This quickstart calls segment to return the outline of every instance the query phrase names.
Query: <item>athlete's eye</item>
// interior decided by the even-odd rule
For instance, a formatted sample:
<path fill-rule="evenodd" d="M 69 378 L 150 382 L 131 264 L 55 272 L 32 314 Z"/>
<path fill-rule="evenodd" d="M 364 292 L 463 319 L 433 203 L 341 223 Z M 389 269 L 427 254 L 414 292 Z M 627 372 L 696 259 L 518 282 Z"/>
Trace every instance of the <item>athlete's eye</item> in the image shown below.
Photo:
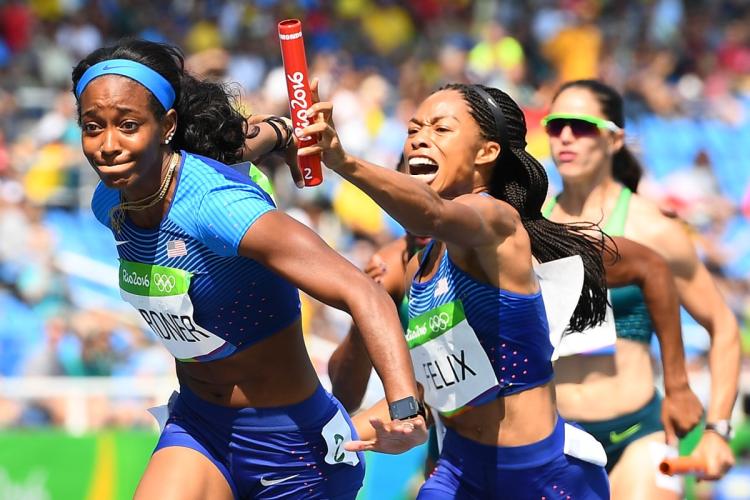
<path fill-rule="evenodd" d="M 88 122 L 88 123 L 83 124 L 83 129 L 85 133 L 93 133 L 99 130 L 100 130 L 100 128 L 98 124 L 92 122 Z"/>
<path fill-rule="evenodd" d="M 132 132 L 138 129 L 138 123 L 134 121 L 126 121 L 121 124 L 121 128 L 126 131 L 128 132 Z"/>

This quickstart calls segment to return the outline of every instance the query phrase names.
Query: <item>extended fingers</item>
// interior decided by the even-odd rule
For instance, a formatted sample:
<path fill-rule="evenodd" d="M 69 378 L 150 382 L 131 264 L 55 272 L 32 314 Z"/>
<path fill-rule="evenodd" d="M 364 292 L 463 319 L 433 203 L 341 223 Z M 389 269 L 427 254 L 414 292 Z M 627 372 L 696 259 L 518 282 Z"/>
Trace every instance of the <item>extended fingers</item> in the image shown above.
<path fill-rule="evenodd" d="M 304 182 L 302 173 L 295 160 L 294 162 L 288 162 L 288 166 L 290 170 L 291 175 L 296 186 L 300 188 L 304 187 Z"/>
<path fill-rule="evenodd" d="M 321 121 L 321 116 L 323 120 L 328 120 L 332 117 L 333 104 L 327 100 L 322 102 L 317 102 L 310 107 L 307 111 L 307 116 L 310 117 L 316 116 L 316 121 Z"/>
<path fill-rule="evenodd" d="M 387 432 L 387 427 L 386 425 L 380 418 L 376 417 L 370 417 L 369 421 L 371 425 L 376 431 Z"/>
<path fill-rule="evenodd" d="M 313 103 L 317 103 L 320 101 L 319 96 L 319 78 L 315 77 L 311 79 L 310 86 L 311 94 Z"/>
<path fill-rule="evenodd" d="M 319 155 L 324 152 L 324 148 L 319 145 L 315 144 L 310 146 L 304 147 L 299 149 L 297 153 L 298 157 L 303 157 L 308 156 Z"/>
<path fill-rule="evenodd" d="M 369 451 L 375 448 L 375 440 L 366 441 L 358 440 L 356 441 L 351 441 L 344 444 L 344 450 L 352 452 Z"/>
<path fill-rule="evenodd" d="M 331 127 L 328 123 L 323 121 L 311 123 L 300 131 L 300 137 L 306 137 L 315 134 L 321 134 L 325 132 L 332 131 Z"/>
<path fill-rule="evenodd" d="M 662 422 L 665 432 L 666 444 L 672 446 L 676 446 L 679 442 L 671 418 L 664 418 Z"/>

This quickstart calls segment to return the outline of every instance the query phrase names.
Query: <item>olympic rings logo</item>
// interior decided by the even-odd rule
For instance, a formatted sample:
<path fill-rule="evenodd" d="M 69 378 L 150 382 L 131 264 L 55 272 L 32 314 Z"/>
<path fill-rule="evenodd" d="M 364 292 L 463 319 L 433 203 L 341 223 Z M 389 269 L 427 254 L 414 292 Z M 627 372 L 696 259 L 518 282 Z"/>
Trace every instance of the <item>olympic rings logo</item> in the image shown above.
<path fill-rule="evenodd" d="M 430 328 L 433 332 L 446 329 L 450 322 L 450 315 L 446 312 L 441 312 L 441 313 L 431 316 L 428 323 Z"/>
<path fill-rule="evenodd" d="M 176 282 L 175 277 L 170 275 L 158 273 L 154 273 L 153 277 L 153 281 L 159 291 L 166 293 L 170 293 L 175 286 Z"/>

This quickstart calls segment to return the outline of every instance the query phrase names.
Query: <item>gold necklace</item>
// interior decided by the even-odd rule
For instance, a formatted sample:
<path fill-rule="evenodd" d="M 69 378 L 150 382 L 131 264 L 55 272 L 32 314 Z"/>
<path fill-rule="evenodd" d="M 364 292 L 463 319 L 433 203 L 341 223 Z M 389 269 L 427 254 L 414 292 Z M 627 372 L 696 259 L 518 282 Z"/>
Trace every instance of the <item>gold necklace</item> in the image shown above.
<path fill-rule="evenodd" d="M 180 156 L 178 153 L 174 152 L 171 157 L 167 172 L 163 181 L 158 191 L 142 199 L 130 202 L 128 201 L 122 201 L 122 193 L 120 196 L 121 202 L 110 209 L 109 215 L 112 228 L 118 233 L 120 232 L 125 219 L 125 213 L 127 210 L 136 211 L 144 210 L 154 206 L 164 198 L 167 192 L 173 176 L 176 167 L 179 162 Z"/>

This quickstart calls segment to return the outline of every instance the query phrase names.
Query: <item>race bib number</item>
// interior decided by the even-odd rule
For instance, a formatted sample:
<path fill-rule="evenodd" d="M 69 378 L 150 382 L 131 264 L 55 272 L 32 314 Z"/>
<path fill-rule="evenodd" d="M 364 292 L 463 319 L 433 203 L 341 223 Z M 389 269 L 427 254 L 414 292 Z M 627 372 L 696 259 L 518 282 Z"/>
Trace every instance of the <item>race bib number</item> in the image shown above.
<path fill-rule="evenodd" d="M 194 320 L 194 308 L 188 292 L 191 276 L 189 272 L 178 269 L 121 260 L 119 272 L 120 291 L 122 298 L 136 308 L 145 322 L 154 332 L 174 357 L 180 360 L 189 360 L 214 352 L 226 343 L 223 339 L 200 327 Z"/>
<path fill-rule="evenodd" d="M 425 402 L 442 413 L 452 413 L 499 384 L 490 361 L 465 317 L 461 301 L 455 301 L 443 305 L 417 317 L 410 319 L 406 337 L 418 382 L 423 386 Z"/>
<path fill-rule="evenodd" d="M 348 442 L 352 440 L 351 427 L 339 409 L 334 416 L 323 428 L 321 432 L 327 446 L 327 453 L 324 459 L 326 463 L 334 465 L 337 464 L 347 464 L 355 467 L 359 462 L 359 458 L 358 453 L 344 450 L 344 443 Z"/>

